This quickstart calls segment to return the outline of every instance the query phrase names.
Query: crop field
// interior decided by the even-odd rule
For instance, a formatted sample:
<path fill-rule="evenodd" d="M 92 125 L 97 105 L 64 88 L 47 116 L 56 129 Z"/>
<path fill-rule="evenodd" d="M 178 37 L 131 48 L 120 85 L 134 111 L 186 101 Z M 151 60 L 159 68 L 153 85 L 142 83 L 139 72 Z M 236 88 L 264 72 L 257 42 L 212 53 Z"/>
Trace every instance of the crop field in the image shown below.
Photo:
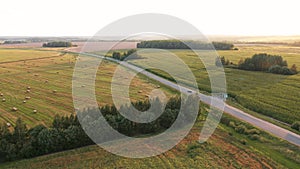
<path fill-rule="evenodd" d="M 236 102 L 244 107 L 259 113 L 290 124 L 300 119 L 299 112 L 300 114 L 300 107 L 296 104 L 300 102 L 299 92 L 300 86 L 300 74 L 289 76 L 272 74 L 261 72 L 246 71 L 230 68 L 225 68 L 226 80 L 228 93 L 231 97 L 230 100 Z M 218 51 L 219 55 L 228 59 L 234 63 L 236 63 L 242 58 L 250 57 L 256 53 L 265 53 L 281 55 L 285 58 L 290 66 L 293 64 L 300 65 L 300 47 L 274 46 L 270 46 L 239 46 L 239 51 Z M 208 75 L 202 62 L 199 60 L 197 55 L 191 51 L 185 50 L 172 50 L 172 52 L 180 58 L 190 67 L 196 78 L 200 90 L 205 91 L 210 91 L 210 84 Z M 155 61 L 163 60 L 162 55 L 158 52 L 141 52 L 142 59 L 132 60 L 129 62 L 144 67 Z M 166 67 L 173 68 L 175 73 L 179 71 L 171 61 L 166 63 Z M 156 70 L 152 70 L 156 73 L 169 78 L 169 75 L 162 71 Z M 184 77 L 179 81 L 186 82 Z M 200 55 L 202 51 L 197 51 Z"/>
<path fill-rule="evenodd" d="M 76 55 L 70 54 L 65 54 L 58 51 L 46 51 L 23 49 L 0 49 L 0 92 L 2 95 L 0 99 L 0 123 L 7 122 L 14 124 L 17 118 L 21 117 L 29 127 L 39 124 L 49 125 L 56 114 L 61 115 L 68 115 L 74 112 L 72 97 L 72 76 L 75 63 Z M 112 63 L 104 62 L 98 72 L 96 82 L 96 96 L 99 105 L 112 104 L 110 84 L 113 73 L 117 65 Z M 141 100 L 145 100 L 152 90 L 156 88 L 158 84 L 140 75 L 132 80 L 130 94 L 132 101 Z M 160 84 L 162 90 L 166 93 L 167 97 L 175 94 L 175 91 L 168 89 Z M 12 110 L 13 107 L 17 108 L 17 112 Z"/>

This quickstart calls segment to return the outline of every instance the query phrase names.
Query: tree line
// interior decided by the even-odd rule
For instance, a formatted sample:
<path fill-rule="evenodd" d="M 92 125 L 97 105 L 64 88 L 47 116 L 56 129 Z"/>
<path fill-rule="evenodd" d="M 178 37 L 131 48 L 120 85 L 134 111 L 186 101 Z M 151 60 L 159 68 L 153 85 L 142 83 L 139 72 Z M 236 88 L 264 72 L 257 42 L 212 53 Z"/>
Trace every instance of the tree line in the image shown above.
<path fill-rule="evenodd" d="M 234 48 L 234 45 L 229 43 L 223 42 L 214 42 L 210 43 L 198 41 L 188 41 L 170 40 L 154 40 L 150 41 L 143 41 L 137 44 L 137 48 L 149 48 L 168 49 L 192 49 L 211 50 L 215 50 L 213 49 L 220 50 L 230 50 L 234 49 L 237 50 L 237 48 Z"/>
<path fill-rule="evenodd" d="M 124 60 L 130 56 L 130 59 L 134 59 L 139 58 L 138 54 L 136 52 L 138 51 L 135 49 L 131 49 L 122 53 L 117 51 L 114 51 L 112 54 L 112 58 L 116 59 L 117 60 L 123 61 Z"/>
<path fill-rule="evenodd" d="M 136 123 L 131 121 L 120 115 L 115 106 L 107 105 L 96 109 L 96 108 L 87 109 L 80 111 L 77 115 L 63 116 L 55 116 L 51 126 L 47 127 L 43 125 L 38 125 L 30 129 L 28 129 L 25 123 L 20 119 L 17 120 L 12 130 L 6 124 L 0 125 L 0 161 L 8 161 L 26 158 L 28 158 L 51 153 L 75 148 L 93 144 L 95 143 L 89 138 L 80 125 L 78 117 L 91 126 L 90 127 L 101 126 L 97 109 L 99 109 L 107 122 L 116 130 L 128 136 L 135 136 L 145 134 L 153 134 L 167 129 L 172 125 L 179 113 L 181 102 L 181 98 L 177 97 L 174 97 L 169 99 L 161 116 L 155 120 L 149 123 Z M 147 110 L 150 106 L 150 101 L 138 101 L 129 106 L 120 107 L 125 111 L 134 108 L 141 111 Z M 196 106 L 188 102 L 197 97 L 190 97 L 185 100 L 186 106 Z M 155 99 L 152 104 L 159 105 L 163 104 L 159 99 Z M 183 115 L 184 120 L 192 120 L 188 113 Z M 103 137 L 104 138 L 98 142 L 110 141 Z"/>
<path fill-rule="evenodd" d="M 70 42 L 62 41 L 55 41 L 53 42 L 43 43 L 43 45 L 41 46 L 46 47 L 71 47 L 74 45 Z"/>
<path fill-rule="evenodd" d="M 259 53 L 261 54 L 256 54 L 251 57 L 252 58 L 247 58 L 244 60 L 240 60 L 238 64 L 238 68 L 244 70 L 259 71 L 263 71 L 277 74 L 290 75 L 297 74 L 297 68 L 295 64 L 292 65 L 291 68 L 288 68 L 288 65 L 286 60 L 283 60 L 282 56 L 276 55 L 271 55 L 264 53 Z"/>

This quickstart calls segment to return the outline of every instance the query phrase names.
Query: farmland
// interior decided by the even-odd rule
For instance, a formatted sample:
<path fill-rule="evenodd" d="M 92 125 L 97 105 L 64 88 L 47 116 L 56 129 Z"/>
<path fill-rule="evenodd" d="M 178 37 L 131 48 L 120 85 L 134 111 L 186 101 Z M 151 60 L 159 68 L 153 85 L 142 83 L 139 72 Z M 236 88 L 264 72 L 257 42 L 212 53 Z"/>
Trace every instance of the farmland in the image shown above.
<path fill-rule="evenodd" d="M 27 125 L 32 127 L 39 124 L 49 125 L 56 114 L 61 115 L 68 115 L 74 112 L 72 97 L 72 76 L 75 63 L 76 55 L 70 54 L 65 54 L 58 51 L 46 51 L 22 49 L 0 49 L 0 84 L 1 82 L 0 91 L 2 93 L 0 105 L 0 123 L 7 122 L 13 124 L 19 116 L 25 121 Z M 110 82 L 114 71 L 117 65 L 112 63 L 105 62 L 99 69 L 96 82 L 96 92 L 99 105 L 103 105 L 112 103 L 110 91 Z M 150 92 L 157 87 L 150 82 L 152 81 L 144 77 L 138 76 L 132 81 L 130 95 L 133 101 L 146 99 Z M 167 96 L 175 95 L 175 92 L 161 85 L 161 89 L 165 91 Z M 17 111 L 12 111 L 12 107 L 17 107 Z M 28 87 L 30 87 L 30 91 L 27 93 Z M 30 99 L 26 100 L 25 97 L 30 97 Z M 32 112 L 37 109 L 37 113 Z M 142 90 L 142 94 L 138 93 Z M 5 98 L 5 102 L 1 100 Z M 22 103 L 25 99 L 26 103 Z"/>
<path fill-rule="evenodd" d="M 258 138 L 252 139 L 250 135 L 237 132 L 235 128 L 221 124 L 211 138 L 205 144 L 199 144 L 197 140 L 207 114 L 206 108 L 202 104 L 199 118 L 188 136 L 175 147 L 169 151 L 161 155 L 144 159 L 132 159 L 116 156 L 96 146 L 90 146 L 43 156 L 31 159 L 0 164 L 0 168 L 125 168 L 242 168 L 294 168 L 299 165 L 299 147 L 290 144 L 261 131 Z M 39 124 L 49 126 L 55 114 L 68 115 L 74 112 L 72 101 L 72 91 L 71 86 L 73 70 L 77 55 L 63 51 L 42 49 L 0 49 L 4 53 L 10 50 L 14 54 L 9 57 L 5 54 L 1 56 L 6 59 L 0 63 L 0 78 L 1 86 L 0 91 L 6 100 L 5 102 L 0 102 L 0 122 L 9 122 L 14 124 L 16 118 L 21 117 L 30 128 Z M 258 72 L 250 72 L 226 68 L 227 81 L 230 95 L 242 95 L 244 91 L 247 97 L 254 97 L 245 91 L 259 88 L 266 93 L 271 81 L 276 79 L 279 83 L 298 76 L 285 76 L 269 74 Z M 112 103 L 110 88 L 111 79 L 117 65 L 111 62 L 104 61 L 97 72 L 96 87 L 97 101 L 100 106 Z M 131 101 L 145 100 L 151 91 L 159 85 L 168 97 L 176 95 L 176 92 L 139 74 L 132 82 L 130 88 Z M 204 91 L 209 89 L 208 77 L 202 64 L 193 53 L 185 50 L 172 50 L 189 65 L 200 83 L 199 88 Z M 130 62 L 147 64 L 147 59 L 163 57 L 158 53 L 154 54 L 150 52 L 146 55 L 142 55 L 143 59 L 136 60 Z M 250 131 L 253 127 L 226 115 L 230 120 L 238 126 L 246 126 Z M 238 55 L 230 57 L 224 53 L 220 55 L 234 61 Z M 286 86 L 299 84 L 299 81 L 287 81 Z M 240 106 L 239 97 L 229 99 Z M 269 91 L 268 96 L 271 101 L 275 96 Z M 250 80 L 258 82 L 256 87 L 250 84 Z M 283 111 L 280 115 L 292 116 L 293 115 Z M 12 112 L 11 107 L 17 107 L 18 111 Z M 23 103 L 24 99 L 29 95 L 30 99 Z M 230 52 L 242 52 L 242 46 L 240 50 Z M 247 104 L 250 100 L 242 100 Z M 29 86 L 31 92 L 26 92 Z M 297 113 L 293 118 L 298 118 Z M 32 112 L 37 109 L 37 113 Z"/>
<path fill-rule="evenodd" d="M 299 93 L 295 92 L 299 90 L 300 78 L 299 74 L 291 76 L 279 75 L 271 74 L 262 72 L 246 71 L 229 68 L 225 68 L 227 88 L 230 97 L 229 102 L 237 103 L 244 107 L 252 110 L 256 112 L 290 124 L 300 119 L 299 113 L 300 111 L 298 104 L 300 102 Z M 295 64 L 300 66 L 299 54 L 300 56 L 300 47 L 278 46 L 272 46 L 238 46 L 239 50 L 222 51 L 218 51 L 219 55 L 228 59 L 234 63 L 236 63 L 242 58 L 250 57 L 256 53 L 267 53 L 281 55 L 286 59 L 289 65 Z M 210 85 L 208 75 L 202 62 L 199 60 L 197 55 L 191 51 L 185 50 L 172 50 L 172 52 L 184 61 L 191 69 L 195 76 L 198 83 L 199 89 L 205 92 L 210 90 Z M 151 51 L 140 52 L 140 54 L 143 59 L 129 61 L 135 64 L 144 67 L 154 60 L 156 60 L 156 62 L 163 57 L 159 52 Z M 164 71 L 154 70 L 154 72 L 163 76 L 169 76 Z M 180 81 L 184 82 L 186 81 L 183 77 Z M 171 67 L 172 62 L 167 62 L 171 64 L 166 66 Z M 196 51 L 201 55 L 202 51 Z"/>

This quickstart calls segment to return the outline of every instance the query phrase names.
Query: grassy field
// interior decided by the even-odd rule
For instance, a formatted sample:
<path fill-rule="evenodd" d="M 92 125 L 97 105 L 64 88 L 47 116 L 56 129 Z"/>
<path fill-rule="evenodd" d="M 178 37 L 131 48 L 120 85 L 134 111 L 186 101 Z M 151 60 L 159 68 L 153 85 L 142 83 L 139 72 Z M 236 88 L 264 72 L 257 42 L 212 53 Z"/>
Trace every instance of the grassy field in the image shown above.
<path fill-rule="evenodd" d="M 228 92 L 232 98 L 231 101 L 239 103 L 244 107 L 265 115 L 290 124 L 300 119 L 299 113 L 300 107 L 296 104 L 300 102 L 299 92 L 300 84 L 300 74 L 290 76 L 278 75 L 261 72 L 246 71 L 229 68 L 225 68 L 227 88 Z M 236 64 L 241 58 L 251 57 L 254 53 L 267 53 L 281 55 L 286 59 L 289 65 L 295 64 L 300 65 L 300 47 L 274 46 L 239 46 L 239 51 L 218 51 L 219 55 L 224 56 Z M 199 89 L 205 91 L 210 91 L 210 84 L 208 76 L 203 64 L 193 52 L 186 50 L 172 50 L 172 52 L 184 61 L 190 68 L 194 74 L 198 83 Z M 144 67 L 152 62 L 157 62 L 164 60 L 163 55 L 158 52 L 153 51 L 141 52 L 142 59 L 132 60 L 129 62 Z M 166 66 L 173 69 L 174 72 L 180 72 L 177 67 L 173 65 L 172 61 L 168 60 Z M 166 72 L 155 70 L 153 71 L 164 76 L 169 76 Z M 182 75 L 177 77 L 183 77 L 179 80 L 183 82 L 188 82 Z M 201 55 L 202 51 L 196 51 Z"/>
<path fill-rule="evenodd" d="M 21 117 L 26 123 L 30 127 L 40 124 L 49 125 L 56 114 L 63 115 L 67 115 L 73 113 L 74 111 L 72 99 L 72 76 L 75 63 L 75 55 L 71 54 L 64 54 L 57 51 L 44 51 L 21 49 L 0 49 L 0 91 L 3 95 L 0 101 L 0 123 L 7 122 L 14 124 L 17 118 Z M 98 71 L 96 83 L 96 88 L 97 100 L 99 105 L 111 104 L 112 102 L 110 88 L 110 84 L 113 73 L 117 65 L 112 63 L 104 62 L 103 63 Z M 146 99 L 152 90 L 155 89 L 157 84 L 152 84 L 150 80 L 140 75 L 132 80 L 130 94 L 133 101 Z M 162 90 L 169 96 L 175 94 L 175 91 L 168 89 L 162 85 L 160 85 Z M 12 107 L 16 107 L 18 111 L 12 111 Z M 27 94 L 27 87 L 30 87 L 30 92 Z M 25 97 L 31 97 L 27 101 Z M 37 110 L 37 113 L 33 113 L 33 110 Z M 14 61 L 9 64 L 7 61 Z M 22 103 L 25 99 L 27 103 Z M 54 89 L 58 92 L 53 93 Z M 5 98 L 5 102 L 1 101 Z"/>

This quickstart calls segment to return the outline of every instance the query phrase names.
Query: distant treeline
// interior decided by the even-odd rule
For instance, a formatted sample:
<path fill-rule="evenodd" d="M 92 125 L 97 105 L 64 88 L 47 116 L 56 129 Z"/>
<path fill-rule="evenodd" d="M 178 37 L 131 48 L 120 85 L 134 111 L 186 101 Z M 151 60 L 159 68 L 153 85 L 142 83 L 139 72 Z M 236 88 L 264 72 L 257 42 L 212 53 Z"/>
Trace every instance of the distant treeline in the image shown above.
<path fill-rule="evenodd" d="M 4 44 L 15 44 L 28 43 L 26 41 L 22 40 L 7 40 L 2 43 Z"/>
<path fill-rule="evenodd" d="M 292 65 L 291 68 L 288 68 L 288 66 L 287 61 L 283 60 L 282 56 L 275 55 L 271 55 L 264 53 L 259 53 L 261 54 L 256 54 L 251 57 L 252 58 L 247 58 L 244 60 L 240 60 L 240 62 L 238 64 L 238 68 L 244 70 L 259 71 L 263 71 L 277 74 L 290 75 L 297 74 L 297 68 L 295 64 Z"/>
<path fill-rule="evenodd" d="M 29 130 L 21 119 L 17 120 L 13 130 L 10 130 L 6 124 L 0 125 L 0 161 L 9 161 L 19 159 L 28 158 L 51 153 L 75 148 L 93 144 L 95 143 L 86 135 L 79 122 L 78 115 L 85 123 L 91 125 L 86 127 L 91 127 L 94 131 L 94 127 L 103 125 L 99 119 L 98 109 L 94 108 L 95 109 L 88 109 L 78 113 L 77 116 L 72 115 L 64 117 L 56 116 L 53 121 L 52 126 L 48 128 L 42 125 L 39 125 L 30 129 Z M 179 113 L 181 103 L 181 99 L 177 97 L 173 97 L 167 102 L 166 107 L 161 116 L 155 120 L 149 123 L 136 123 L 131 121 L 120 115 L 115 106 L 105 106 L 100 108 L 100 110 L 107 122 L 115 129 L 121 133 L 130 136 L 135 136 L 143 134 L 154 134 L 167 129 L 171 126 L 176 119 Z M 150 105 L 150 101 L 144 101 L 142 102 L 136 102 L 131 105 L 141 111 L 149 110 Z M 194 97 L 190 97 L 186 99 L 185 105 L 193 107 L 187 107 L 187 111 L 196 106 L 191 103 L 189 103 L 190 99 L 194 99 Z M 188 112 L 182 115 L 183 119 L 193 121 Z M 157 105 L 162 104 L 159 99 L 155 99 L 153 104 Z M 124 111 L 134 108 L 130 106 L 121 107 Z M 102 140 L 97 140 L 100 142 L 111 141 L 106 139 L 104 134 Z"/>
<path fill-rule="evenodd" d="M 170 40 L 154 40 L 150 41 L 143 41 L 137 44 L 137 48 L 150 48 L 169 49 L 194 49 L 211 50 L 215 50 L 213 49 L 220 50 L 230 50 L 234 49 L 237 50 L 237 48 L 234 48 L 234 45 L 229 43 L 221 42 L 214 42 L 210 43 L 198 41 L 188 41 Z"/>
<path fill-rule="evenodd" d="M 45 43 L 44 42 L 43 47 L 72 47 L 73 46 L 71 42 L 59 41 L 53 41 L 55 42 L 51 42 Z"/>

